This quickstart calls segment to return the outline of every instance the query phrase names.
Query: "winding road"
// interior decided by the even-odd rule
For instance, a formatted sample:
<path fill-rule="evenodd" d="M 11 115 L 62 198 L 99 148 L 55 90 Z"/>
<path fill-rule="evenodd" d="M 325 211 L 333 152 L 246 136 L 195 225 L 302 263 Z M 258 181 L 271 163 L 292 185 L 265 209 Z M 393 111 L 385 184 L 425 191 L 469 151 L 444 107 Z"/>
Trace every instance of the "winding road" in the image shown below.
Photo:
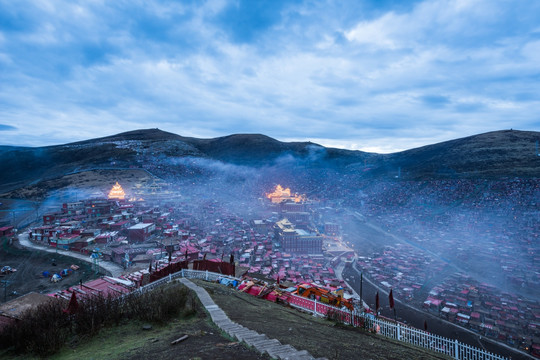
<path fill-rule="evenodd" d="M 52 253 L 58 254 L 71 257 L 76 258 L 89 263 L 93 264 L 92 260 L 89 256 L 64 250 L 52 248 L 51 247 L 39 245 L 34 243 L 29 240 L 27 231 L 23 233 L 18 235 L 18 240 L 20 245 L 27 248 Z M 116 277 L 122 275 L 124 271 L 123 267 L 115 263 L 108 261 L 100 261 L 99 264 L 100 268 L 111 274 L 111 276 Z"/>

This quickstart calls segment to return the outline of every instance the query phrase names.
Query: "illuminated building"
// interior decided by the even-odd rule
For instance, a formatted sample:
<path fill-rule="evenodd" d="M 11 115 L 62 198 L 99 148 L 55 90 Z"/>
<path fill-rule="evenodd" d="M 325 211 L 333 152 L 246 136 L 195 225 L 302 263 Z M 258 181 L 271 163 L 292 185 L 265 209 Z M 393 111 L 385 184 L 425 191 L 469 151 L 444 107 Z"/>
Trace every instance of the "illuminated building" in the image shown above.
<path fill-rule="evenodd" d="M 125 199 L 125 193 L 121 186 L 117 181 L 116 183 L 112 188 L 109 193 L 108 196 L 109 199 Z"/>
<path fill-rule="evenodd" d="M 291 195 L 291 191 L 289 187 L 284 189 L 279 183 L 276 187 L 274 192 L 266 194 L 266 197 L 271 200 L 272 203 L 282 203 L 280 202 L 291 200 L 297 203 L 304 201 L 305 201 L 305 197 L 300 195 L 295 194 Z"/>

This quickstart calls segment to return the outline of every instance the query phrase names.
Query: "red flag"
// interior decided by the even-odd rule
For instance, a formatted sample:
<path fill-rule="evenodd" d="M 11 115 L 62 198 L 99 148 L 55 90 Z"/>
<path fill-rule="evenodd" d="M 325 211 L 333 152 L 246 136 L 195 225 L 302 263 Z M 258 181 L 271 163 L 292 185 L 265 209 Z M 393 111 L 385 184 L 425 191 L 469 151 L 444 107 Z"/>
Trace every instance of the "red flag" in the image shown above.
<path fill-rule="evenodd" d="M 425 319 L 424 324 L 424 331 L 427 331 L 427 326 L 428 328 L 427 323 L 427 322 Z"/>
<path fill-rule="evenodd" d="M 379 292 L 377 290 L 375 303 L 376 305 L 375 312 L 378 313 L 378 309 L 380 308 L 379 296 Z"/>
<path fill-rule="evenodd" d="M 74 314 L 78 309 L 78 303 L 76 297 L 76 293 L 77 292 L 73 291 L 72 294 L 70 301 L 67 308 L 62 311 L 69 314 Z"/>
<path fill-rule="evenodd" d="M 394 303 L 393 293 L 392 288 L 389 294 L 389 301 L 390 309 L 393 309 L 395 304 Z"/>

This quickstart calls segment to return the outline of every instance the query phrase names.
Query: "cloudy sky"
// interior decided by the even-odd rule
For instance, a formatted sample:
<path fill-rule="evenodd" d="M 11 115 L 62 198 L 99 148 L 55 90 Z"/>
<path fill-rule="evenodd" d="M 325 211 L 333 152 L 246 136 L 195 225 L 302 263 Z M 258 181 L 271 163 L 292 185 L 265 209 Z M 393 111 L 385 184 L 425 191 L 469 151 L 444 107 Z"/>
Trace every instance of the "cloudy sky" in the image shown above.
<path fill-rule="evenodd" d="M 540 130 L 540 1 L 523 0 L 442 0 L 420 1 L 382 0 L 244 1 L 222 0 L 171 1 L 39 0 L 26 1 L 0 0 L 0 144 L 39 146 L 70 142 L 142 128 L 158 128 L 182 135 L 208 138 L 238 133 L 261 133 L 283 141 L 308 140 L 329 146 L 380 152 L 391 152 L 499 129 Z"/>

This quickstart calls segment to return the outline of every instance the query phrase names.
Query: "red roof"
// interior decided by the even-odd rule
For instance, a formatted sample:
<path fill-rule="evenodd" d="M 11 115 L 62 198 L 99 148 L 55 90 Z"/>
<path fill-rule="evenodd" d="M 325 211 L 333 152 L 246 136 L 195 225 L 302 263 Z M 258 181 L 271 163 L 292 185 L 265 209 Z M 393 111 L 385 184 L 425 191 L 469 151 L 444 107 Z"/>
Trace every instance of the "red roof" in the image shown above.
<path fill-rule="evenodd" d="M 73 291 L 76 291 L 78 296 L 83 299 L 88 296 L 94 295 L 111 296 L 116 297 L 130 292 L 131 290 L 123 284 L 117 282 L 112 279 L 104 277 L 105 278 L 96 279 L 83 284 L 82 287 L 78 285 L 57 293 L 49 294 L 51 296 L 59 295 L 65 298 L 70 298 Z"/>
<path fill-rule="evenodd" d="M 126 225 L 124 224 L 131 222 L 128 220 L 123 220 L 125 221 L 120 221 L 114 224 L 111 225 L 113 226 L 119 226 Z"/>

